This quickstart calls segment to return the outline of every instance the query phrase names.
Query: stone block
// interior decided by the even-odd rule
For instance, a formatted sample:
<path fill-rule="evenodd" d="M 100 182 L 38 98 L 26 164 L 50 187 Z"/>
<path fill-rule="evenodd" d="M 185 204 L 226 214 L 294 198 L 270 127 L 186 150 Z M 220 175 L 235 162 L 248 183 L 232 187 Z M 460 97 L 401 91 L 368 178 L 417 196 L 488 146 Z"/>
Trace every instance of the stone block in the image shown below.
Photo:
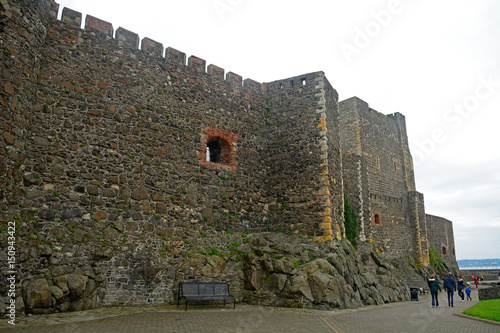
<path fill-rule="evenodd" d="M 50 308 L 52 300 L 51 295 L 51 291 L 48 283 L 46 279 L 42 278 L 33 278 L 35 279 L 28 280 L 23 283 L 23 297 L 25 305 L 26 311 L 29 313 L 35 313 L 37 308 Z"/>

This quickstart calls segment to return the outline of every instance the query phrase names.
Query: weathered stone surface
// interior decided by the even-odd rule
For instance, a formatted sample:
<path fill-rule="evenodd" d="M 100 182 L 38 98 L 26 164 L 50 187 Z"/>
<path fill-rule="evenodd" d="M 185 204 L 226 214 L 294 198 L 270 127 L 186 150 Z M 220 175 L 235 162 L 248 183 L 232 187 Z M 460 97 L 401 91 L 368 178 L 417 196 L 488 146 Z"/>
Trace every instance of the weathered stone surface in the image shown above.
<path fill-rule="evenodd" d="M 54 280 L 54 284 L 62 290 L 64 294 L 69 294 L 69 289 L 68 285 L 67 276 L 65 275 L 61 276 L 58 276 L 53 279 Z"/>
<path fill-rule="evenodd" d="M 83 214 L 82 208 L 76 207 L 68 208 L 70 207 L 64 207 L 60 212 L 60 218 L 64 220 L 69 219 L 75 217 L 81 217 Z"/>
<path fill-rule="evenodd" d="M 70 295 L 73 299 L 77 298 L 83 294 L 85 290 L 88 279 L 88 277 L 86 276 L 74 274 L 67 274 L 66 277 Z"/>
<path fill-rule="evenodd" d="M 294 243 L 293 239 L 274 234 L 255 234 L 248 237 L 249 243 L 245 245 L 244 250 L 250 250 L 244 259 L 245 293 L 245 299 L 251 303 L 286 306 L 310 307 L 320 304 L 328 308 L 352 308 L 361 306 L 369 303 L 380 304 L 408 299 L 409 293 L 406 286 L 406 282 L 390 264 L 385 264 L 388 268 L 383 275 L 376 278 L 374 274 L 378 266 L 368 252 L 364 263 L 346 242 L 340 243 L 322 244 L 325 248 L 321 251 L 314 247 L 299 243 Z M 274 260 L 269 256 L 284 257 L 278 260 Z M 359 272 L 360 268 L 365 271 L 360 277 Z M 359 249 L 362 253 L 367 249 Z"/>
<path fill-rule="evenodd" d="M 143 185 L 142 185 L 133 191 L 131 195 L 132 199 L 137 200 L 144 200 L 148 198 L 148 192 L 145 186 Z"/>
<path fill-rule="evenodd" d="M 51 296 L 51 291 L 48 283 L 46 279 L 42 278 L 33 278 L 23 283 L 23 297 L 26 311 L 29 313 L 38 313 L 44 310 L 36 310 L 42 308 L 50 308 L 52 299 Z"/>
<path fill-rule="evenodd" d="M 65 295 L 64 296 L 63 290 L 56 286 L 52 286 L 51 285 L 50 290 L 57 303 L 60 303 L 63 299 Z"/>
<path fill-rule="evenodd" d="M 175 302 L 176 283 L 180 280 L 229 281 L 236 296 L 248 303 L 298 307 L 349 307 L 408 299 L 406 285 L 390 261 L 408 256 L 413 264 L 401 263 L 400 270 L 413 281 L 420 282 L 417 263 L 425 263 L 423 253 L 415 253 L 417 241 L 422 249 L 442 241 L 450 255 L 454 248 L 448 221 L 429 217 L 430 224 L 417 226 L 425 215 L 422 196 L 415 190 L 403 116 L 379 114 L 357 99 L 339 107 L 338 94 L 321 71 L 260 85 L 231 72 L 225 77 L 205 73 L 197 60 L 185 67 L 185 53 L 169 48 L 166 59 L 133 49 L 126 50 L 110 36 L 54 19 L 54 2 L 9 0 L 2 17 L 0 86 L 4 91 L 0 99 L 0 221 L 15 221 L 23 277 L 36 276 L 47 283 L 27 281 L 21 286 L 27 312 L 35 313 L 74 310 L 113 305 L 162 305 Z M 356 253 L 344 239 L 344 196 L 357 211 L 363 211 L 364 235 L 357 238 L 360 248 Z M 379 157 L 382 169 L 376 169 L 377 160 L 366 161 L 365 156 Z M 416 236 L 417 227 L 436 234 Z M 0 244 L 7 245 L 7 232 L 0 233 Z M 358 133 L 364 151 L 355 151 Z M 359 125 L 359 131 L 342 132 Z"/>

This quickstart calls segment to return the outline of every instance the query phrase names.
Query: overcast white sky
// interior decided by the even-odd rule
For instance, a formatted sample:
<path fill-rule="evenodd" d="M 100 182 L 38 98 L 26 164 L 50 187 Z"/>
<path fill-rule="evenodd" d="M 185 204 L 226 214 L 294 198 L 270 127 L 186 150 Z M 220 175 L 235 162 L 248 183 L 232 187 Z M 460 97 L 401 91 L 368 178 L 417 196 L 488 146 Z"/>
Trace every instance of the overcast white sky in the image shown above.
<path fill-rule="evenodd" d="M 139 34 L 140 39 L 148 37 L 163 44 L 204 59 L 212 64 L 260 82 L 268 82 L 320 70 L 324 71 L 333 87 L 338 91 L 340 101 L 355 96 L 369 103 L 370 107 L 385 114 L 400 112 L 406 116 L 408 135 L 415 166 L 417 191 L 424 193 L 427 213 L 453 220 L 457 259 L 500 258 L 500 66 L 500 3 L 493 0 L 466 1 L 462 0 L 360 0 L 356 1 L 336 0 L 165 0 L 161 1 L 147 0 L 56 0 L 60 5 L 81 12 L 84 20 L 87 14 L 112 23 L 114 30 L 121 27 Z"/>

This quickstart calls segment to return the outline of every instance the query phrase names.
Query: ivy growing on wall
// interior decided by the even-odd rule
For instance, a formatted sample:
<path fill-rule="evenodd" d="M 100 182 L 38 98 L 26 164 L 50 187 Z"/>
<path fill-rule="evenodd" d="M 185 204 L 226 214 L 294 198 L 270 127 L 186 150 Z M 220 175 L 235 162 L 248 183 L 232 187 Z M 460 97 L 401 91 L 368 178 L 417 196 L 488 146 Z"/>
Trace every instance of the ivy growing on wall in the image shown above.
<path fill-rule="evenodd" d="M 442 261 L 442 260 L 437 250 L 436 251 L 433 247 L 429 247 L 428 249 L 429 255 L 429 260 L 431 267 L 440 269 L 438 270 L 445 273 L 446 269 L 443 264 Z"/>
<path fill-rule="evenodd" d="M 350 205 L 346 197 L 344 197 L 344 224 L 346 233 L 346 237 L 351 243 L 355 248 L 357 245 L 357 239 L 356 241 L 357 233 L 357 216 L 354 210 Z"/>

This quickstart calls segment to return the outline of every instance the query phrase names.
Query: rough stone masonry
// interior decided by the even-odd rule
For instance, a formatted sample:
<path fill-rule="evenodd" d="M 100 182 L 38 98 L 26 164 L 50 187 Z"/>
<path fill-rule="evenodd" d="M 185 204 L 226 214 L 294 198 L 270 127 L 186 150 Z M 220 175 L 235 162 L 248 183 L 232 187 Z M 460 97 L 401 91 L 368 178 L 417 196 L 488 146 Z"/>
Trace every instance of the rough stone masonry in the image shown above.
<path fill-rule="evenodd" d="M 369 108 L 368 104 L 357 97 L 338 103 L 338 94 L 321 71 L 262 84 L 227 71 L 194 55 L 186 59 L 186 54 L 146 37 L 140 41 L 138 34 L 88 15 L 81 30 L 82 14 L 64 7 L 61 20 L 56 20 L 60 5 L 51 0 L 0 0 L 1 58 L 0 89 L 0 291 L 4 305 L 10 304 L 8 271 L 16 272 L 16 307 L 19 313 L 45 313 L 88 309 L 106 305 L 173 304 L 178 281 L 186 279 L 229 281 L 233 293 L 245 302 L 280 306 L 351 307 L 409 299 L 408 280 L 418 284 L 433 266 L 428 252 L 435 249 L 449 269 L 456 268 L 452 222 L 426 214 L 423 195 L 416 190 L 404 116 L 399 113 L 387 116 Z M 354 239 L 346 241 L 345 203 L 355 211 Z"/>

